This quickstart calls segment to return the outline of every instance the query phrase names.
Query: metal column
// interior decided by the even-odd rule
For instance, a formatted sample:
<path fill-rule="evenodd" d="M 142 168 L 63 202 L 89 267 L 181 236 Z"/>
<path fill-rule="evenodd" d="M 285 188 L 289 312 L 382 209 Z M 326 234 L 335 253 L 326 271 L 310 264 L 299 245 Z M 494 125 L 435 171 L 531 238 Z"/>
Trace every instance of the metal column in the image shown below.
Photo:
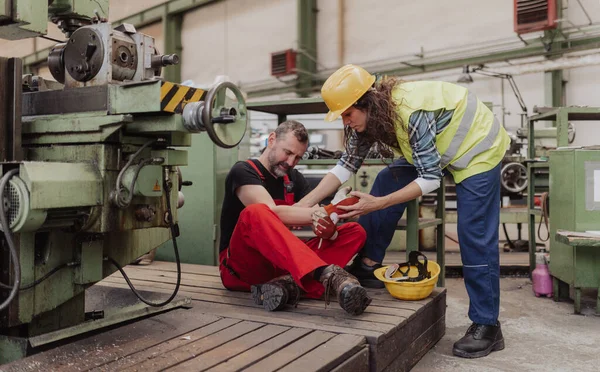
<path fill-rule="evenodd" d="M 173 82 L 177 83 L 181 82 L 181 53 L 183 49 L 181 35 L 182 31 L 183 13 L 175 14 L 169 14 L 166 6 L 165 9 L 162 20 L 165 54 L 177 54 L 180 58 L 179 64 L 171 66 L 167 69 L 164 69 L 164 77 L 165 81 Z"/>
<path fill-rule="evenodd" d="M 316 0 L 298 0 L 298 45 L 297 68 L 298 81 L 297 82 L 297 92 L 300 97 L 308 97 L 315 82 L 315 77 L 317 70 L 317 11 L 317 4 Z"/>
<path fill-rule="evenodd" d="M 3 81 L 0 85 L 0 161 L 15 161 L 22 160 L 21 137 L 21 111 L 22 89 L 22 61 L 17 58 L 0 58 L 0 81 Z"/>

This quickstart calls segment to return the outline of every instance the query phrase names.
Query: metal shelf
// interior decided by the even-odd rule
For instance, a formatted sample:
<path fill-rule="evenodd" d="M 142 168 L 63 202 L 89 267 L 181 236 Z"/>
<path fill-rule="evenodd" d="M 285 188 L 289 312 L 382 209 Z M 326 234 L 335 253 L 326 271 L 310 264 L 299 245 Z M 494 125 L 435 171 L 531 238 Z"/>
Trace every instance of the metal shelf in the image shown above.
<path fill-rule="evenodd" d="M 600 120 L 600 111 L 598 108 L 578 107 L 564 107 L 562 108 L 553 108 L 546 112 L 535 115 L 529 118 L 530 121 L 556 121 L 558 115 L 562 113 L 567 115 L 567 120 Z"/>
<path fill-rule="evenodd" d="M 539 162 L 529 162 L 527 163 L 528 167 L 533 168 L 548 168 L 549 166 L 549 162 L 545 161 L 541 161 Z"/>
<path fill-rule="evenodd" d="M 419 218 L 418 220 L 417 229 L 419 230 L 430 227 L 434 227 L 443 224 L 443 220 L 440 218 L 426 219 L 428 218 Z M 396 230 L 400 230 L 405 231 L 407 228 L 407 220 L 405 219 L 401 219 L 398 223 Z"/>
<path fill-rule="evenodd" d="M 297 165 L 320 165 L 327 166 L 329 165 L 334 166 L 338 163 L 339 159 L 302 159 Z M 387 161 L 385 162 L 380 159 L 367 159 L 363 161 L 363 165 L 377 165 L 386 166 L 392 163 L 392 160 Z"/>
<path fill-rule="evenodd" d="M 541 209 L 537 209 L 537 208 L 535 209 L 529 209 L 529 213 L 530 215 L 541 216 L 542 214 L 542 213 Z"/>

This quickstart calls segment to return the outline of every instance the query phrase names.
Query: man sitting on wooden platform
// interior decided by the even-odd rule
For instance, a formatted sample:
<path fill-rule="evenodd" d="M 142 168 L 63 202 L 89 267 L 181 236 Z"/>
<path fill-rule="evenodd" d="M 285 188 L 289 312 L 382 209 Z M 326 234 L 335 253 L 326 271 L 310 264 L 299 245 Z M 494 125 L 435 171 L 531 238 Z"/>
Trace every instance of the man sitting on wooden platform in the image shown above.
<path fill-rule="evenodd" d="M 308 147 L 308 135 L 304 126 L 296 121 L 285 121 L 269 136 L 267 147 L 259 158 L 236 163 L 229 172 L 225 184 L 225 196 L 222 209 L 219 266 L 222 283 L 228 290 L 251 291 L 254 301 L 270 311 L 280 310 L 287 304 L 296 304 L 302 294 L 310 298 L 320 298 L 324 293 L 327 304 L 331 295 L 336 296 L 341 307 L 347 312 L 354 315 L 360 315 L 372 300 L 356 278 L 342 269 L 363 245 L 366 238 L 365 230 L 357 223 L 347 223 L 337 228 L 329 216 L 336 211 L 337 202 L 348 203 L 351 199 L 346 199 L 347 189 L 340 190 L 333 203 L 325 208 L 317 206 L 310 208 L 293 206 L 310 191 L 308 183 L 295 167 Z M 303 242 L 291 232 L 289 226 L 311 225 L 317 237 Z"/>

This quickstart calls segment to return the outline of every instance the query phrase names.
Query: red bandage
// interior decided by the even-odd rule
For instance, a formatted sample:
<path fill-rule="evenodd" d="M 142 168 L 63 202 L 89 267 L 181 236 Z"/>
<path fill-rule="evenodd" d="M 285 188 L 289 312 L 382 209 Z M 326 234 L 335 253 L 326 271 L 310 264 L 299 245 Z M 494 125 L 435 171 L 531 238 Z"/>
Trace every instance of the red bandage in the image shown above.
<path fill-rule="evenodd" d="M 337 208 L 339 206 L 348 206 L 353 205 L 359 202 L 360 198 L 353 196 L 352 196 L 341 200 L 341 201 L 336 204 L 330 204 L 324 207 L 325 210 L 330 217 L 331 217 L 331 215 L 335 213 L 338 215 L 347 213 L 347 211 Z"/>

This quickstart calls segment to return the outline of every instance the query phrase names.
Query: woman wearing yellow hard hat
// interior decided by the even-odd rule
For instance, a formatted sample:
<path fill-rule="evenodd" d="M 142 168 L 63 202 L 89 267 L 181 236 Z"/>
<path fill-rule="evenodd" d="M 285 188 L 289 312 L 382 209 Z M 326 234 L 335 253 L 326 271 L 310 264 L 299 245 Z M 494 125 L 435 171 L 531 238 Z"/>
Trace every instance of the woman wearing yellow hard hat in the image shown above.
<path fill-rule="evenodd" d="M 458 231 L 465 283 L 470 300 L 469 316 L 473 323 L 463 338 L 454 344 L 453 354 L 463 357 L 481 357 L 505 347 L 499 321 L 499 261 L 498 238 L 500 203 L 500 163 L 510 142 L 506 132 L 486 106 L 465 88 L 451 83 L 429 81 L 401 82 L 395 78 L 385 77 L 376 82 L 376 78 L 361 67 L 347 64 L 331 75 L 324 84 L 321 91 L 322 97 L 330 110 L 325 119 L 330 122 L 341 116 L 345 129 L 345 152 L 337 164 L 301 203 L 314 204 L 331 194 L 354 173 L 358 171 L 366 155 L 375 143 L 383 156 L 392 158 L 395 152 L 402 156 L 379 173 L 370 194 L 351 192 L 361 200 L 354 205 L 342 208 L 348 212 L 339 218 L 360 217 L 359 222 L 367 232 L 367 242 L 348 270 L 366 287 L 382 287 L 383 283 L 374 278 L 373 272 L 379 268 L 393 236 L 396 226 L 404 211 L 406 202 L 437 189 L 444 172 L 450 172 L 456 184 L 458 219 Z"/>

